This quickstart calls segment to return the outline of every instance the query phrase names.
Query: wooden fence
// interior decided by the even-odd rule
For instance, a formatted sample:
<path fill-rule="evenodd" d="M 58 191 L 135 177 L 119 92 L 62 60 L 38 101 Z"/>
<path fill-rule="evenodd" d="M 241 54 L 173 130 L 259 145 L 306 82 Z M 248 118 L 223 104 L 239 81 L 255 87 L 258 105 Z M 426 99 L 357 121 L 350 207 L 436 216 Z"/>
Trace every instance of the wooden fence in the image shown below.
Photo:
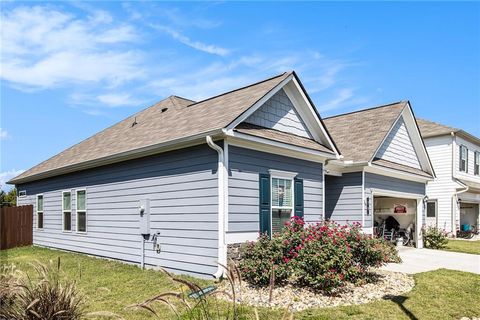
<path fill-rule="evenodd" d="M 8 207 L 3 207 L 0 211 L 0 250 L 23 246 L 31 245 L 33 236 L 33 205 L 26 205 L 28 206 Z"/>

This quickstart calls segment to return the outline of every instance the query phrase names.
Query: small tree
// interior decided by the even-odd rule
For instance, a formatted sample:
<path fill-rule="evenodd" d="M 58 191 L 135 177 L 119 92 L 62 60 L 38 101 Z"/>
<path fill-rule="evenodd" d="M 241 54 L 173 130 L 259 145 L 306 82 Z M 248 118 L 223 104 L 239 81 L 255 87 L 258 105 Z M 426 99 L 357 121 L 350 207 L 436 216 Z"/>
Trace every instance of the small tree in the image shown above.
<path fill-rule="evenodd" d="M 16 188 L 12 188 L 10 191 L 6 192 L 4 190 L 0 190 L 0 206 L 16 206 L 17 195 L 17 191 Z"/>

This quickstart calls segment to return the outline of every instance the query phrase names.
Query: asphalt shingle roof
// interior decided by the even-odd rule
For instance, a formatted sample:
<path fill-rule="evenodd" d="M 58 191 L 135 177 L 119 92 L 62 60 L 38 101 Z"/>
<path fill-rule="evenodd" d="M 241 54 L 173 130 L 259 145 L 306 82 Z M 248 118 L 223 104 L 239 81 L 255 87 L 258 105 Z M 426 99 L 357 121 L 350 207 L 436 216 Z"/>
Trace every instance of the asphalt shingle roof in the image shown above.
<path fill-rule="evenodd" d="M 114 156 L 172 141 L 208 133 L 226 127 L 284 80 L 294 73 L 290 72 L 281 74 L 271 78 L 198 102 L 175 96 L 169 97 L 148 108 L 141 111 L 125 119 L 37 165 L 11 180 L 10 183 L 24 182 L 28 180 L 35 180 L 37 175 L 42 175 L 49 172 L 67 168 L 101 159 L 107 159 Z M 270 139 L 297 141 L 297 138 L 287 138 L 279 133 L 274 136 L 270 132 L 266 133 Z M 321 150 L 332 151 L 325 147 Z M 257 134 L 262 130 L 256 129 Z M 317 144 L 319 149 L 321 145 Z"/>
<path fill-rule="evenodd" d="M 373 157 L 375 152 L 388 133 L 392 126 L 408 103 L 404 101 L 399 102 L 383 106 L 326 118 L 322 119 L 340 151 L 346 161 L 363 162 L 370 161 Z"/>

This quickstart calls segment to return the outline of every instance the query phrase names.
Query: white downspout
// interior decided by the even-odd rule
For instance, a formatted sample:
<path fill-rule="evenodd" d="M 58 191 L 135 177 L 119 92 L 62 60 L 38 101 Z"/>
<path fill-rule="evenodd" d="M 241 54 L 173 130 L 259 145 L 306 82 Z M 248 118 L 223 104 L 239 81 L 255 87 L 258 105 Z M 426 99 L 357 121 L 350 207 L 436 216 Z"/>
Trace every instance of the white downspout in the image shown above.
<path fill-rule="evenodd" d="M 218 171 L 217 169 L 218 179 L 218 262 L 222 265 L 218 265 L 217 271 L 212 275 L 218 279 L 223 275 L 225 271 L 223 265 L 226 265 L 227 262 L 225 244 L 225 193 L 226 189 L 225 182 L 225 161 L 224 152 L 222 148 L 213 142 L 211 136 L 207 136 L 206 139 L 207 144 L 218 153 Z"/>

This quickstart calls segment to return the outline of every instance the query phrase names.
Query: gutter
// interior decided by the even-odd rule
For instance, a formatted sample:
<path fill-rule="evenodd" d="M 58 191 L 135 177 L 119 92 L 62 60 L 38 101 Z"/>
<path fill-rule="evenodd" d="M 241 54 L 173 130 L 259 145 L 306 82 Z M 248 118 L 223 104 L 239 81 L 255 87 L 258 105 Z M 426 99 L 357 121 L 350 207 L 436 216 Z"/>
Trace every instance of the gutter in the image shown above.
<path fill-rule="evenodd" d="M 218 171 L 217 169 L 218 176 L 218 260 L 219 266 L 218 264 L 217 271 L 212 275 L 217 279 L 223 276 L 225 271 L 224 266 L 226 266 L 227 258 L 226 250 L 225 245 L 225 227 L 226 205 L 226 191 L 227 189 L 225 181 L 225 173 L 226 169 L 225 162 L 225 157 L 223 149 L 218 145 L 214 143 L 210 135 L 206 136 L 206 142 L 210 148 L 218 152 Z"/>
<path fill-rule="evenodd" d="M 186 146 L 198 144 L 207 135 L 213 135 L 222 133 L 222 129 L 217 129 L 200 133 L 196 135 L 184 137 L 177 139 L 127 151 L 104 157 L 58 168 L 20 178 L 15 177 L 6 183 L 16 185 L 34 181 L 60 175 L 97 167 L 110 164 L 129 160 L 151 155 L 161 153 L 172 150 L 181 148 Z"/>

